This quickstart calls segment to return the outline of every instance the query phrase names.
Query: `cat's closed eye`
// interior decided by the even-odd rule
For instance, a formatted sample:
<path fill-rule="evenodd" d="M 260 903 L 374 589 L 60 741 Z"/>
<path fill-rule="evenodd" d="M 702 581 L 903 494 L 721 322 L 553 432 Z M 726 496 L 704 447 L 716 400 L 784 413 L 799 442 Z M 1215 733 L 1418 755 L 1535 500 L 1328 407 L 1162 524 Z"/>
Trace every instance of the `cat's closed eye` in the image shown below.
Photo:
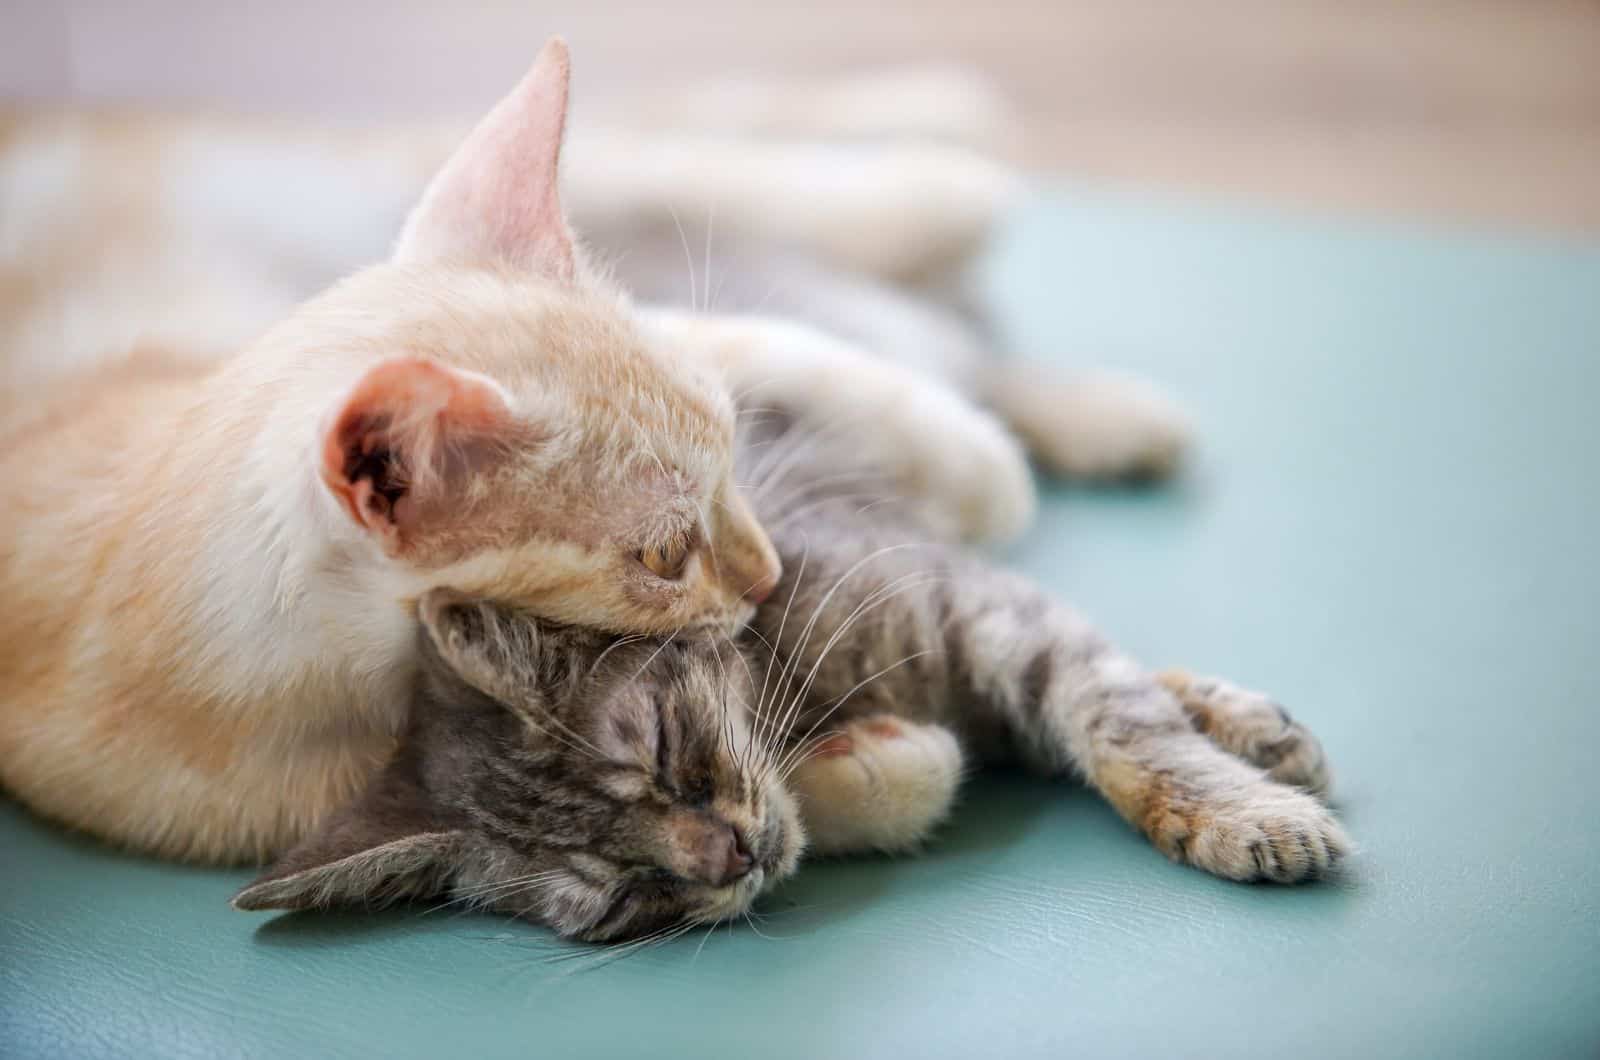
<path fill-rule="evenodd" d="M 665 541 L 642 549 L 635 555 L 638 561 L 658 577 L 665 580 L 674 581 L 681 579 L 688 569 L 689 561 L 693 557 L 698 541 L 697 533 L 691 529 L 674 535 Z"/>
<path fill-rule="evenodd" d="M 715 793 L 713 780 L 709 773 L 702 769 L 697 769 L 682 780 L 682 798 L 690 804 L 699 805 L 709 803 Z"/>

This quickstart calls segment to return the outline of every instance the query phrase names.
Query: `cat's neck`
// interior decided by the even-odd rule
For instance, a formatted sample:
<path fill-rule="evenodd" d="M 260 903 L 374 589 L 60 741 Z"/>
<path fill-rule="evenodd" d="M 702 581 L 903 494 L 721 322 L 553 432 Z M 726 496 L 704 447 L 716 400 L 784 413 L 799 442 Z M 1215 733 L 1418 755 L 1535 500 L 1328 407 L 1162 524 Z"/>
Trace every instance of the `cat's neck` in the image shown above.
<path fill-rule="evenodd" d="M 223 425 L 246 446 L 219 487 L 211 489 L 215 509 L 197 534 L 188 636 L 201 645 L 213 668 L 202 676 L 226 700 L 248 709 L 268 697 L 288 705 L 303 729 L 366 724 L 396 727 L 403 712 L 415 637 L 415 620 L 375 547 L 348 521 L 318 477 L 314 460 L 320 418 L 311 410 L 334 400 L 351 372 L 334 369 L 307 372 L 277 393 L 236 411 L 249 426 Z M 226 374 L 218 382 L 223 400 L 236 398 L 243 389 Z"/>

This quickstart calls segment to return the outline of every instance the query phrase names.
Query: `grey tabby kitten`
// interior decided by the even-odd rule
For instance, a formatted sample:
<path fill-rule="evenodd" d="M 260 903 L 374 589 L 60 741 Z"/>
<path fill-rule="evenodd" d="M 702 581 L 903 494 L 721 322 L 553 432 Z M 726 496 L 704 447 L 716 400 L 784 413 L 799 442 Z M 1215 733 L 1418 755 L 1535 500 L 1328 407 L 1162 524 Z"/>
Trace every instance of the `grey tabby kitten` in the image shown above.
<path fill-rule="evenodd" d="M 234 898 L 239 909 L 306 908 L 440 895 L 543 923 L 566 936 L 607 942 L 735 916 L 796 867 L 806 846 L 823 853 L 910 850 L 947 814 L 967 755 L 1088 782 L 1167 856 L 1231 879 L 1294 882 L 1322 875 L 1349 849 L 1343 830 L 1319 798 L 1330 780 L 1318 741 L 1271 701 L 1221 682 L 1148 673 L 1029 581 L 930 537 L 913 513 L 878 493 L 868 469 L 850 467 L 840 444 L 778 431 L 743 447 L 761 515 L 783 557 L 784 580 L 739 639 L 630 639 L 545 623 L 495 605 L 434 591 L 420 601 L 424 667 L 401 748 L 371 788 Z"/>

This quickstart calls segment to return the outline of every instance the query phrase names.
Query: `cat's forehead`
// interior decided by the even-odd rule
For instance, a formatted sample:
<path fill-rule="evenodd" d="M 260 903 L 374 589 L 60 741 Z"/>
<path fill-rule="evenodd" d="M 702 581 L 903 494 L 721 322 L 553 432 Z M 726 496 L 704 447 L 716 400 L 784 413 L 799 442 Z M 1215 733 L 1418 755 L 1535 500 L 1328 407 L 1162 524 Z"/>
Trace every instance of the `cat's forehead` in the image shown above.
<path fill-rule="evenodd" d="M 669 354 L 637 326 L 623 298 L 603 289 L 555 286 L 531 277 L 491 270 L 440 271 L 381 267 L 376 278 L 406 291 L 382 341 L 398 355 L 434 356 L 497 381 L 522 413 L 554 434 L 584 439 L 597 461 L 596 471 L 655 470 L 664 489 L 681 483 L 696 488 L 726 472 L 731 456 L 735 410 L 723 384 L 695 358 Z M 373 292 L 378 297 L 386 284 L 379 282 Z"/>

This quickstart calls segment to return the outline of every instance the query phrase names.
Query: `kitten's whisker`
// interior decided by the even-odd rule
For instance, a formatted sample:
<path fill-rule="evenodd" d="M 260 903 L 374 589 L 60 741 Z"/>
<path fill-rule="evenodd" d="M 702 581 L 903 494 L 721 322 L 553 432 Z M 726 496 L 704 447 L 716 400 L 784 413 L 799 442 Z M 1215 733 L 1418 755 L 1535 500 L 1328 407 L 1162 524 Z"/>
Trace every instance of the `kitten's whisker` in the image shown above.
<path fill-rule="evenodd" d="M 862 680 L 828 706 L 801 738 L 802 742 L 810 740 L 816 729 L 838 710 L 857 692 L 873 681 L 877 680 L 898 668 L 919 658 L 939 653 L 939 648 L 930 648 L 910 654 L 870 675 Z M 801 762 L 788 766 L 783 776 L 784 781 Z M 825 738 L 825 734 L 817 740 Z"/>
<path fill-rule="evenodd" d="M 799 766 L 816 757 L 822 746 L 830 737 L 844 734 L 844 729 L 830 729 L 814 736 L 807 735 L 788 747 L 774 772 L 772 779 L 778 783 L 785 783 Z"/>
<path fill-rule="evenodd" d="M 453 906 L 475 907 L 485 903 L 499 900 L 541 886 L 562 875 L 558 869 L 488 884 L 471 889 L 455 889 L 451 897 L 420 912 L 418 916 L 426 916 Z"/>
<path fill-rule="evenodd" d="M 727 703 L 727 697 L 732 693 L 732 685 L 719 648 L 716 641 L 716 634 L 708 631 L 705 637 L 716 661 L 722 678 L 723 697 L 721 701 L 721 716 L 720 737 L 729 754 L 733 756 L 737 771 L 742 775 L 745 770 L 745 765 L 741 759 L 733 737 L 731 716 Z"/>
<path fill-rule="evenodd" d="M 718 925 L 718 921 L 712 921 L 708 926 L 705 935 L 697 947 L 691 959 L 691 965 L 696 962 L 700 953 L 704 948 L 709 939 L 715 931 Z"/>
<path fill-rule="evenodd" d="M 704 260 L 703 269 L 704 303 L 703 312 L 710 313 L 712 304 L 712 296 L 710 292 L 711 268 L 711 249 L 715 215 L 715 204 L 713 200 L 708 207 L 708 212 L 705 237 Z M 719 280 L 718 289 L 719 294 L 721 285 Z"/>
<path fill-rule="evenodd" d="M 799 642 L 784 665 L 791 674 L 797 660 L 803 652 L 824 609 L 845 582 L 864 566 L 888 553 L 912 546 L 908 542 L 877 549 L 855 563 L 838 577 L 814 608 L 811 616 L 801 633 Z M 777 643 L 782 646 L 783 626 L 779 628 Z M 797 592 L 801 580 L 797 577 L 795 587 Z M 785 623 L 789 615 L 786 607 Z M 780 681 L 785 672 L 780 670 Z M 789 604 L 793 604 L 793 592 Z"/>
<path fill-rule="evenodd" d="M 602 761 L 608 760 L 608 756 L 589 740 L 578 733 L 548 710 L 543 712 L 537 718 L 532 711 L 519 709 L 515 713 L 524 723 L 542 734 L 557 740 L 575 752 Z M 547 728 L 545 723 L 554 726 L 554 729 Z"/>
<path fill-rule="evenodd" d="M 826 656 L 851 627 L 868 613 L 897 596 L 938 578 L 926 572 L 913 572 L 876 590 L 860 603 L 852 613 L 841 625 L 823 648 L 801 688 L 797 692 L 784 716 L 787 729 L 790 719 L 797 716 Z M 841 706 L 843 700 L 835 700 L 812 725 L 810 732 L 814 732 L 817 725 Z M 774 756 L 781 761 L 786 756 L 781 752 Z M 893 665 L 899 665 L 911 660 L 907 658 Z M 876 674 L 866 680 L 871 681 L 882 674 Z M 850 694 L 859 689 L 859 684 Z"/>
<path fill-rule="evenodd" d="M 603 760 L 605 756 L 586 741 L 582 745 L 563 733 L 564 726 L 557 729 L 548 728 L 530 713 L 518 710 L 517 716 L 528 726 L 540 734 L 556 741 L 578 754 Z M 545 719 L 553 722 L 557 720 L 547 714 Z"/>
<path fill-rule="evenodd" d="M 647 639 L 642 635 L 633 634 L 621 637 L 606 647 L 596 658 L 586 673 L 585 680 L 591 679 L 599 666 L 611 652 L 621 647 Z"/>
<path fill-rule="evenodd" d="M 927 572 L 913 572 L 876 589 L 863 600 L 833 634 L 814 663 L 804 685 L 795 695 L 781 715 L 782 723 L 785 727 L 803 703 L 804 693 L 808 690 L 828 652 L 859 618 L 863 612 L 909 587 L 901 584 L 915 577 L 925 576 Z M 786 677 L 791 680 L 808 645 L 811 636 L 825 608 L 847 579 L 854 575 L 864 564 L 891 552 L 910 547 L 917 547 L 915 543 L 903 543 L 878 549 L 853 565 L 836 580 L 834 584 L 814 607 L 811 618 L 802 632 L 800 640 L 787 661 Z M 888 590 L 895 590 L 888 596 L 882 595 Z"/>
<path fill-rule="evenodd" d="M 741 698 L 741 706 L 745 709 L 747 735 L 741 760 L 740 771 L 752 788 L 756 787 L 754 777 L 750 769 L 750 757 L 755 753 L 755 746 L 750 731 L 750 704 Z M 754 688 L 755 683 L 748 656 L 729 638 L 725 637 L 730 648 L 744 669 L 747 687 Z"/>
<path fill-rule="evenodd" d="M 523 884 L 529 881 L 539 881 L 564 875 L 566 870 L 552 869 L 533 873 L 504 880 L 498 880 L 480 884 L 472 887 L 456 887 L 452 889 L 453 901 L 478 897 L 486 893 Z"/>
<path fill-rule="evenodd" d="M 679 625 L 669 636 L 662 638 L 656 649 L 635 672 L 629 679 L 628 683 L 632 683 L 638 679 L 668 645 L 674 639 L 682 632 L 683 626 Z"/>
<path fill-rule="evenodd" d="M 938 572 L 912 572 L 885 586 L 880 587 L 866 597 L 834 632 L 817 657 L 804 683 L 797 693 L 789 715 L 795 714 L 802 706 L 828 654 L 851 629 L 859 621 L 868 614 L 906 592 L 941 580 Z"/>
<path fill-rule="evenodd" d="M 668 208 L 681 242 L 689 278 L 689 304 L 693 310 L 698 306 L 696 275 L 692 255 L 683 226 L 675 208 L 669 204 Z"/>
<path fill-rule="evenodd" d="M 769 935 L 757 925 L 758 916 L 753 914 L 751 910 L 746 910 L 743 914 L 744 919 L 749 927 L 756 935 L 769 942 L 791 940 L 793 936 L 779 936 Z"/>
<path fill-rule="evenodd" d="M 542 963 L 553 964 L 576 963 L 577 966 L 565 971 L 564 975 L 577 975 L 596 970 L 635 955 L 654 944 L 664 943 L 681 934 L 694 924 L 689 921 L 686 927 L 672 925 L 635 940 L 621 943 L 592 946 L 544 958 Z"/>
<path fill-rule="evenodd" d="M 809 557 L 810 543 L 808 537 L 804 543 L 800 564 L 782 614 L 775 638 L 778 643 L 782 643 L 783 636 L 796 595 L 803 581 Z M 772 674 L 773 663 L 776 657 L 776 649 L 769 652 L 767 665 L 756 707 L 757 732 L 765 735 L 765 724 L 764 713 L 768 706 L 767 701 L 768 689 Z"/>

